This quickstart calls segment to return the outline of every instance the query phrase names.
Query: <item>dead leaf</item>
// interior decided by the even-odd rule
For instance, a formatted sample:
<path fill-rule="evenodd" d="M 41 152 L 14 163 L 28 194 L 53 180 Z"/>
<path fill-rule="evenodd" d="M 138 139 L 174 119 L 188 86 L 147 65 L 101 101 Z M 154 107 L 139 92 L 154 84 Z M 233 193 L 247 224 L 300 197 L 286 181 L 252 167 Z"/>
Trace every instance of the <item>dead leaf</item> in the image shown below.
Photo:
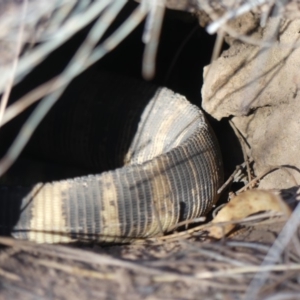
<path fill-rule="evenodd" d="M 265 190 L 259 190 L 257 189 L 244 192 L 235 197 L 226 205 L 222 208 L 215 218 L 210 224 L 224 223 L 241 220 L 253 214 L 264 211 L 269 211 L 280 212 L 288 217 L 291 213 L 291 210 L 286 203 L 282 200 L 280 196 L 276 195 L 269 191 Z M 220 225 L 213 226 L 208 229 L 209 235 L 212 237 L 219 239 L 230 232 L 235 226 L 235 224 L 218 224 Z"/>

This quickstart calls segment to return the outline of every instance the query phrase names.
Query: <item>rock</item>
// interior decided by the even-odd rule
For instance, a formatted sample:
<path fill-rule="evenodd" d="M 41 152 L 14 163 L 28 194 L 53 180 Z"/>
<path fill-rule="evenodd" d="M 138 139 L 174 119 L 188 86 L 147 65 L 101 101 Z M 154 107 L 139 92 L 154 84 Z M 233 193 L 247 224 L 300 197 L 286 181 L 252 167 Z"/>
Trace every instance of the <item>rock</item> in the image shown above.
<path fill-rule="evenodd" d="M 238 130 L 242 134 L 248 145 L 248 155 L 254 159 L 255 164 L 254 169 L 257 176 L 269 169 L 276 166 L 289 166 L 288 173 L 284 170 L 278 170 L 265 177 L 260 184 L 260 188 L 287 188 L 297 184 L 295 180 L 300 182 L 300 50 L 300 20 L 284 20 L 280 23 L 278 39 L 276 34 L 277 30 L 278 18 L 272 18 L 264 29 L 258 28 L 251 39 L 260 42 L 260 46 L 248 44 L 229 38 L 230 48 L 222 53 L 221 57 L 204 69 L 204 84 L 202 90 L 203 108 L 216 119 L 231 117 L 232 121 Z M 232 29 L 241 30 L 242 19 L 233 24 Z M 245 24 L 249 24 L 249 15 L 245 15 Z"/>

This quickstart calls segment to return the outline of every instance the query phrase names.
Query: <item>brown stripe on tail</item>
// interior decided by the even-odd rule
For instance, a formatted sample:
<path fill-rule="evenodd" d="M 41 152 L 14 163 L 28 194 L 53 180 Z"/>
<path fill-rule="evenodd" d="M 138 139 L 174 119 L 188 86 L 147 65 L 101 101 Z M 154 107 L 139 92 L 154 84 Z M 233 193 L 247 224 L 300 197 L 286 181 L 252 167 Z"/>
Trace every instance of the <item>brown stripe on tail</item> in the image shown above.
<path fill-rule="evenodd" d="M 82 153 L 80 163 L 84 163 L 84 157 L 87 156 L 87 167 L 95 162 L 99 167 L 103 148 L 102 142 L 108 140 L 113 153 L 123 152 L 125 145 L 129 145 L 127 155 L 123 157 L 126 166 L 96 175 L 92 175 L 34 185 L 30 188 L 0 187 L 0 199 L 2 208 L 0 212 L 0 229 L 4 233 L 20 238 L 49 243 L 68 242 L 79 240 L 94 240 L 107 243 L 118 242 L 126 242 L 132 239 L 148 237 L 169 231 L 180 221 L 195 218 L 207 213 L 217 199 L 217 191 L 223 179 L 221 156 L 214 136 L 201 111 L 190 103 L 183 97 L 167 89 L 158 88 L 156 92 L 144 82 L 140 86 L 133 80 L 135 89 L 130 87 L 132 80 L 122 78 L 119 107 L 114 86 L 103 94 L 109 97 L 100 101 L 97 97 L 94 101 L 75 98 L 72 107 L 73 114 L 65 119 L 60 106 L 59 115 L 63 118 L 59 121 L 56 114 L 52 119 L 55 129 L 45 130 L 48 134 L 36 151 L 47 149 L 47 142 L 52 143 L 50 137 L 56 138 L 54 150 L 64 149 L 65 143 L 70 143 L 75 139 L 75 147 L 68 145 L 69 157 L 68 152 L 64 152 L 60 159 L 68 157 L 68 162 L 72 163 L 78 153 Z M 120 121 L 115 111 L 120 111 L 121 116 L 127 100 L 131 109 L 123 122 L 125 132 L 134 127 L 137 131 L 132 140 L 124 142 L 124 133 L 115 130 L 118 141 L 112 142 L 109 128 Z M 108 102 L 110 115 L 100 114 L 107 123 L 98 123 L 97 107 L 103 107 Z M 58 136 L 60 131 L 66 134 L 73 128 L 73 121 L 75 130 L 83 130 L 83 140 L 79 141 L 76 132 L 63 136 Z M 92 112 L 85 111 L 82 115 L 83 103 L 88 104 Z M 87 150 L 94 143 L 95 148 L 90 158 Z M 96 131 L 101 129 L 105 130 L 99 141 Z M 77 118 L 88 117 L 87 123 Z M 133 104 L 139 104 L 136 113 Z M 39 132 L 38 138 L 43 138 L 43 132 Z M 53 151 L 49 148 L 46 157 Z M 142 99 L 143 109 L 140 104 L 139 97 Z M 132 102 L 130 97 L 137 97 Z M 112 98 L 117 104 L 111 103 Z M 100 88 L 94 94 L 100 93 Z"/>

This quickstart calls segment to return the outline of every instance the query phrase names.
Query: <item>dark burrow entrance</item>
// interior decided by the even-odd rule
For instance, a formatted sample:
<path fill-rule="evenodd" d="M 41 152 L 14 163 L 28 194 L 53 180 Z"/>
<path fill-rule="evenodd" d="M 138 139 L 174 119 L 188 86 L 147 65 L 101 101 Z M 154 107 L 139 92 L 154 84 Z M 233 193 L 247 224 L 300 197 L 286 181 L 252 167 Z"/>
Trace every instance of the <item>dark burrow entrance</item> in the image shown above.
<path fill-rule="evenodd" d="M 185 96 L 196 105 L 201 106 L 201 87 L 203 83 L 202 75 L 204 66 L 209 64 L 216 36 L 211 36 L 206 33 L 205 29 L 200 27 L 197 17 L 189 13 L 167 10 L 164 19 L 163 28 L 160 39 L 156 63 L 156 73 L 152 82 L 161 86 L 165 86 Z M 83 80 L 96 70 L 104 70 L 121 74 L 143 80 L 141 74 L 144 45 L 142 41 L 142 35 L 144 28 L 143 22 L 114 50 L 88 70 L 78 77 L 68 89 L 76 88 L 77 82 Z M 85 37 L 91 26 L 89 25 L 52 54 L 36 68 L 13 90 L 10 103 L 15 101 L 30 90 L 61 72 Z M 242 157 L 237 140 L 227 121 L 217 122 L 207 115 L 219 141 L 223 157 L 225 172 L 225 178 L 231 174 L 236 165 L 242 162 Z M 5 153 L 25 120 L 33 109 L 32 107 L 0 130 L 1 149 L 1 156 Z M 137 5 L 129 2 L 105 35 L 104 39 L 108 36 L 126 19 Z M 61 175 L 50 175 L 51 179 L 61 179 L 74 173 L 74 176 L 85 175 L 96 170 L 78 170 L 72 165 L 67 173 L 59 171 Z M 27 157 L 30 151 L 25 151 Z M 39 158 L 44 158 L 42 153 Z"/>

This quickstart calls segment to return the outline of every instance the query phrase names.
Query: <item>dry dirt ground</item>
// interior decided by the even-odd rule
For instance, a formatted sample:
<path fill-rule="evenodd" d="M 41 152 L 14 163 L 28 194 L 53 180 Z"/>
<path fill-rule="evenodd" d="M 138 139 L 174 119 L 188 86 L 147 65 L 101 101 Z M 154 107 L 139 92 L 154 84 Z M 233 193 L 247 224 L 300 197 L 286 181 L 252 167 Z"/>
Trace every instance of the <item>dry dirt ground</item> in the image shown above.
<path fill-rule="evenodd" d="M 300 292 L 299 283 L 299 251 L 295 251 L 294 247 L 287 247 L 284 252 L 279 258 L 277 264 L 272 265 L 272 254 L 264 267 L 260 265 L 283 224 L 276 220 L 270 225 L 250 226 L 241 233 L 232 238 L 216 242 L 203 241 L 201 235 L 187 239 L 177 238 L 172 241 L 153 241 L 140 245 L 125 245 L 102 247 L 96 245 L 80 246 L 37 245 L 24 242 L 1 238 L 0 243 L 9 247 L 1 249 L 0 260 L 0 299 L 88 299 L 92 297 L 96 299 L 297 299 Z M 264 280 L 264 274 L 266 279 L 261 287 L 260 280 Z"/>

